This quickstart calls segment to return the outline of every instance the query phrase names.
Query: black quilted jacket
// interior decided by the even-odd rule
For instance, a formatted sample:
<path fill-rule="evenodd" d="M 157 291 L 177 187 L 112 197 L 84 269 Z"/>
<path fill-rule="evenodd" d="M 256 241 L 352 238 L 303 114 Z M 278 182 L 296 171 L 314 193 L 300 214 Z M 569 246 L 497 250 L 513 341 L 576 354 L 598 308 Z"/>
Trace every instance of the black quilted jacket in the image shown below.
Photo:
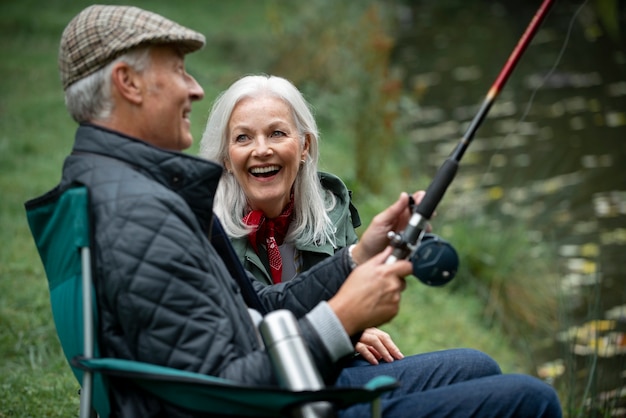
<path fill-rule="evenodd" d="M 104 355 L 150 362 L 253 384 L 275 384 L 275 379 L 266 353 L 260 349 L 247 308 L 239 288 L 208 238 L 212 217 L 213 194 L 223 170 L 221 166 L 186 154 L 161 150 L 141 141 L 90 125 L 80 125 L 72 153 L 65 161 L 60 189 L 79 183 L 88 186 L 93 217 L 95 244 L 96 289 L 99 308 L 99 342 Z M 340 369 L 322 347 L 320 334 L 305 315 L 321 301 L 329 299 L 336 291 L 349 271 L 347 255 L 343 252 L 306 273 L 302 279 L 269 288 L 254 283 L 266 311 L 285 307 L 295 312 L 318 367 L 327 382 L 332 381 Z M 121 381 L 112 380 L 113 416 L 143 417 L 156 416 L 191 416 L 185 412 L 165 405 Z"/>

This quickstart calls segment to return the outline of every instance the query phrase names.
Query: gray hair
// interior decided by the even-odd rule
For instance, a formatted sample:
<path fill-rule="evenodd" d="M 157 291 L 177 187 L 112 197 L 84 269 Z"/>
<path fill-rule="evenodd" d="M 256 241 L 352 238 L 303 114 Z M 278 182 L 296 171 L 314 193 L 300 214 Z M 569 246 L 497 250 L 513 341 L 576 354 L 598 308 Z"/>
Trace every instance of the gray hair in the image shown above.
<path fill-rule="evenodd" d="M 294 217 L 285 241 L 305 245 L 335 243 L 334 235 L 336 230 L 326 211 L 332 209 L 336 203 L 335 196 L 321 187 L 317 172 L 319 156 L 319 133 L 310 106 L 296 87 L 289 81 L 280 77 L 264 75 L 252 75 L 241 78 L 219 95 L 213 105 L 201 140 L 199 153 L 201 157 L 223 164 L 228 160 L 228 124 L 234 108 L 244 98 L 257 97 L 268 94 L 282 99 L 291 109 L 298 130 L 301 146 L 308 135 L 310 143 L 307 161 L 301 165 L 293 185 L 294 197 Z M 214 211 L 223 223 L 228 235 L 236 237 L 247 236 L 249 229 L 242 220 L 249 208 L 243 189 L 232 174 L 221 177 L 215 197 Z"/>
<path fill-rule="evenodd" d="M 113 61 L 94 73 L 79 80 L 68 87 L 65 92 L 65 103 L 68 110 L 73 119 L 79 123 L 108 119 L 113 109 L 113 103 L 111 93 L 111 70 L 118 62 L 125 62 L 135 70 L 139 72 L 143 71 L 149 66 L 150 62 L 149 46 L 141 46 L 128 51 Z"/>

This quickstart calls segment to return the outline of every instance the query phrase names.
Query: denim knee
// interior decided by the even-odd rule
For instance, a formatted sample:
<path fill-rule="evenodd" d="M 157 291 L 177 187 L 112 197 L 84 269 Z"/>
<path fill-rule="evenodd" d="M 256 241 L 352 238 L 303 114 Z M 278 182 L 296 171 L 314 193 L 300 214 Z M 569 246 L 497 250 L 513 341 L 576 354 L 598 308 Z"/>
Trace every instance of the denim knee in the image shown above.
<path fill-rule="evenodd" d="M 469 348 L 461 348 L 459 349 L 447 350 L 449 356 L 453 357 L 453 361 L 456 361 L 467 374 L 473 378 L 496 375 L 501 374 L 502 372 L 500 367 L 496 361 L 488 355 L 478 350 Z"/>

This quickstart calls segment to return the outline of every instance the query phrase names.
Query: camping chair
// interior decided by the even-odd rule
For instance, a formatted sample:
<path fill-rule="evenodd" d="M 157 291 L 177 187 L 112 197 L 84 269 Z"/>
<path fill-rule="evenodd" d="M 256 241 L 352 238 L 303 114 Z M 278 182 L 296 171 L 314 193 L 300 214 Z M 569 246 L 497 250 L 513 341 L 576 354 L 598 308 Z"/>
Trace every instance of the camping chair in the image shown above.
<path fill-rule="evenodd" d="M 278 387 L 244 385 L 221 378 L 135 361 L 100 357 L 96 329 L 98 310 L 91 276 L 90 231 L 88 192 L 86 187 L 78 186 L 62 192 L 56 189 L 25 204 L 29 225 L 42 261 L 48 280 L 53 318 L 64 353 L 81 388 L 80 395 L 80 417 L 85 418 L 96 412 L 102 418 L 107 418 L 110 412 L 107 376 L 113 376 L 130 379 L 143 389 L 169 403 L 199 412 L 256 417 L 281 417 L 296 406 L 319 402 L 331 402 L 337 410 L 361 402 L 372 402 L 373 408 L 379 410 L 379 395 L 398 386 L 396 380 L 387 376 L 377 377 L 361 388 L 328 388 L 294 391 Z M 372 416 L 379 416 L 378 410 Z"/>

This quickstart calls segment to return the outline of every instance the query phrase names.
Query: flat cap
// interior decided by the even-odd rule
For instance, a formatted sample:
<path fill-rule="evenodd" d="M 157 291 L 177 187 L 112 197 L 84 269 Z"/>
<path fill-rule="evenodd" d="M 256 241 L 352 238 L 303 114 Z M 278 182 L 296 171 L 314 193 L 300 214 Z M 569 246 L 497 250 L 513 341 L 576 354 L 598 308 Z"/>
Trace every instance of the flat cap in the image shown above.
<path fill-rule="evenodd" d="M 97 71 L 131 48 L 145 44 L 161 44 L 174 43 L 180 46 L 185 54 L 203 48 L 205 41 L 204 35 L 180 25 L 157 14 L 136 7 L 112 5 L 93 5 L 85 9 L 72 19 L 63 32 L 60 44 L 58 60 L 60 75 L 64 90 L 73 83 Z"/>

